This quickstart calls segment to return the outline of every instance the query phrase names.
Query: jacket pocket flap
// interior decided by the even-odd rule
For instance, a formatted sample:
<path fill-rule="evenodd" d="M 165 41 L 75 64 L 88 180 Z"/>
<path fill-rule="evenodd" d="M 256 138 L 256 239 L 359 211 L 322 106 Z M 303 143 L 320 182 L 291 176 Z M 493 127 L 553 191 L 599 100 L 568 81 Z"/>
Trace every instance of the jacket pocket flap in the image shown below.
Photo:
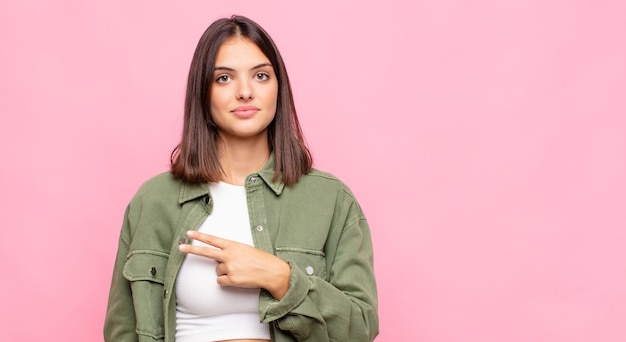
<path fill-rule="evenodd" d="M 294 264 L 309 276 L 316 276 L 325 279 L 327 275 L 325 254 L 322 251 L 288 247 L 276 247 L 276 255 L 280 258 L 286 261 L 290 261 Z"/>
<path fill-rule="evenodd" d="M 156 251 L 140 250 L 132 251 L 128 256 L 123 271 L 124 277 L 130 281 L 150 281 L 162 284 L 164 284 L 165 272 L 168 261 L 169 255 L 166 253 Z"/>

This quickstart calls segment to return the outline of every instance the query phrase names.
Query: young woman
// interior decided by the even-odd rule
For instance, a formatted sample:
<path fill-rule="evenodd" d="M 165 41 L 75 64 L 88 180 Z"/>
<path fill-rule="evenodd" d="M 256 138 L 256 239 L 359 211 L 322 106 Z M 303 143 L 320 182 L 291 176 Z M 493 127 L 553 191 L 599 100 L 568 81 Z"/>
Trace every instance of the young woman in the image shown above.
<path fill-rule="evenodd" d="M 104 329 L 105 340 L 118 342 L 129 341 L 371 341 L 378 333 L 377 298 L 373 267 L 371 238 L 367 222 L 354 196 L 344 184 L 330 174 L 313 169 L 311 156 L 303 140 L 284 63 L 271 38 L 258 24 L 244 17 L 234 16 L 213 23 L 200 39 L 191 64 L 186 95 L 183 136 L 171 159 L 171 171 L 157 176 L 144 183 L 127 207 L 120 237 Z"/>

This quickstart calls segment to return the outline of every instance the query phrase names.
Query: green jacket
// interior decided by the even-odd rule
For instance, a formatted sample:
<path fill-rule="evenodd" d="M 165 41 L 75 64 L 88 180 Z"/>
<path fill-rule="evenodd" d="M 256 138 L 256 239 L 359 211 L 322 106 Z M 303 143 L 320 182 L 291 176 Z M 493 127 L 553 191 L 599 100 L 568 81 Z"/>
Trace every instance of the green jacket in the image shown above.
<path fill-rule="evenodd" d="M 298 183 L 289 186 L 273 181 L 273 159 L 260 171 L 247 177 L 245 185 L 247 194 L 252 236 L 256 247 L 276 255 L 289 263 L 291 267 L 289 291 L 279 302 L 263 289 L 259 299 L 259 315 L 261 322 L 269 322 L 272 341 L 372 341 L 378 333 L 377 296 L 373 268 L 372 244 L 368 224 L 354 196 L 344 184 L 331 175 L 315 170 L 301 177 Z M 179 242 L 185 241 L 185 231 L 197 229 L 212 211 L 213 204 L 207 184 L 187 184 L 167 173 L 163 173 L 144 183 L 127 207 L 118 246 L 104 327 L 105 340 L 115 342 L 138 341 L 174 341 L 176 325 L 175 279 L 185 255 L 178 250 Z"/>

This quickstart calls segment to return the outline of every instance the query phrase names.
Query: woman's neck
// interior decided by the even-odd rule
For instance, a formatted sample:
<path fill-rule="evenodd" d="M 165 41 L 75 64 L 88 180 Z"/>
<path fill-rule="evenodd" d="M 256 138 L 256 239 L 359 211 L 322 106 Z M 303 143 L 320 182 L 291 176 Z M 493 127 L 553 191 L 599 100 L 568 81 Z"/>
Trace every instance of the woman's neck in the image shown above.
<path fill-rule="evenodd" d="M 220 164 L 224 172 L 223 181 L 227 183 L 241 186 L 245 184 L 246 177 L 252 173 L 259 171 L 267 162 L 270 154 L 269 147 L 266 139 L 262 142 L 236 141 L 220 139 L 218 143 L 218 156 Z"/>

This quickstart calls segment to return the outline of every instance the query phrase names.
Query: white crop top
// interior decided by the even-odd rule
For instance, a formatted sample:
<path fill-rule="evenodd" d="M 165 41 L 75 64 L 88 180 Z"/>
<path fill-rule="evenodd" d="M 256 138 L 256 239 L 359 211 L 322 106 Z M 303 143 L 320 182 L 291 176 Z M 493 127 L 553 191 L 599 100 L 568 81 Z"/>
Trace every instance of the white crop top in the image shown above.
<path fill-rule="evenodd" d="M 234 287 L 223 287 L 217 284 L 216 261 L 205 257 L 188 254 L 183 262 L 176 279 L 176 341 L 187 342 L 203 342 L 236 339 L 270 339 L 269 327 L 267 323 L 260 323 L 258 308 L 260 290 Z M 219 182 L 208 184 L 213 200 L 213 211 L 199 229 L 199 231 L 250 245 L 253 245 L 247 205 L 245 187 Z M 194 240 L 192 245 L 206 245 Z"/>

